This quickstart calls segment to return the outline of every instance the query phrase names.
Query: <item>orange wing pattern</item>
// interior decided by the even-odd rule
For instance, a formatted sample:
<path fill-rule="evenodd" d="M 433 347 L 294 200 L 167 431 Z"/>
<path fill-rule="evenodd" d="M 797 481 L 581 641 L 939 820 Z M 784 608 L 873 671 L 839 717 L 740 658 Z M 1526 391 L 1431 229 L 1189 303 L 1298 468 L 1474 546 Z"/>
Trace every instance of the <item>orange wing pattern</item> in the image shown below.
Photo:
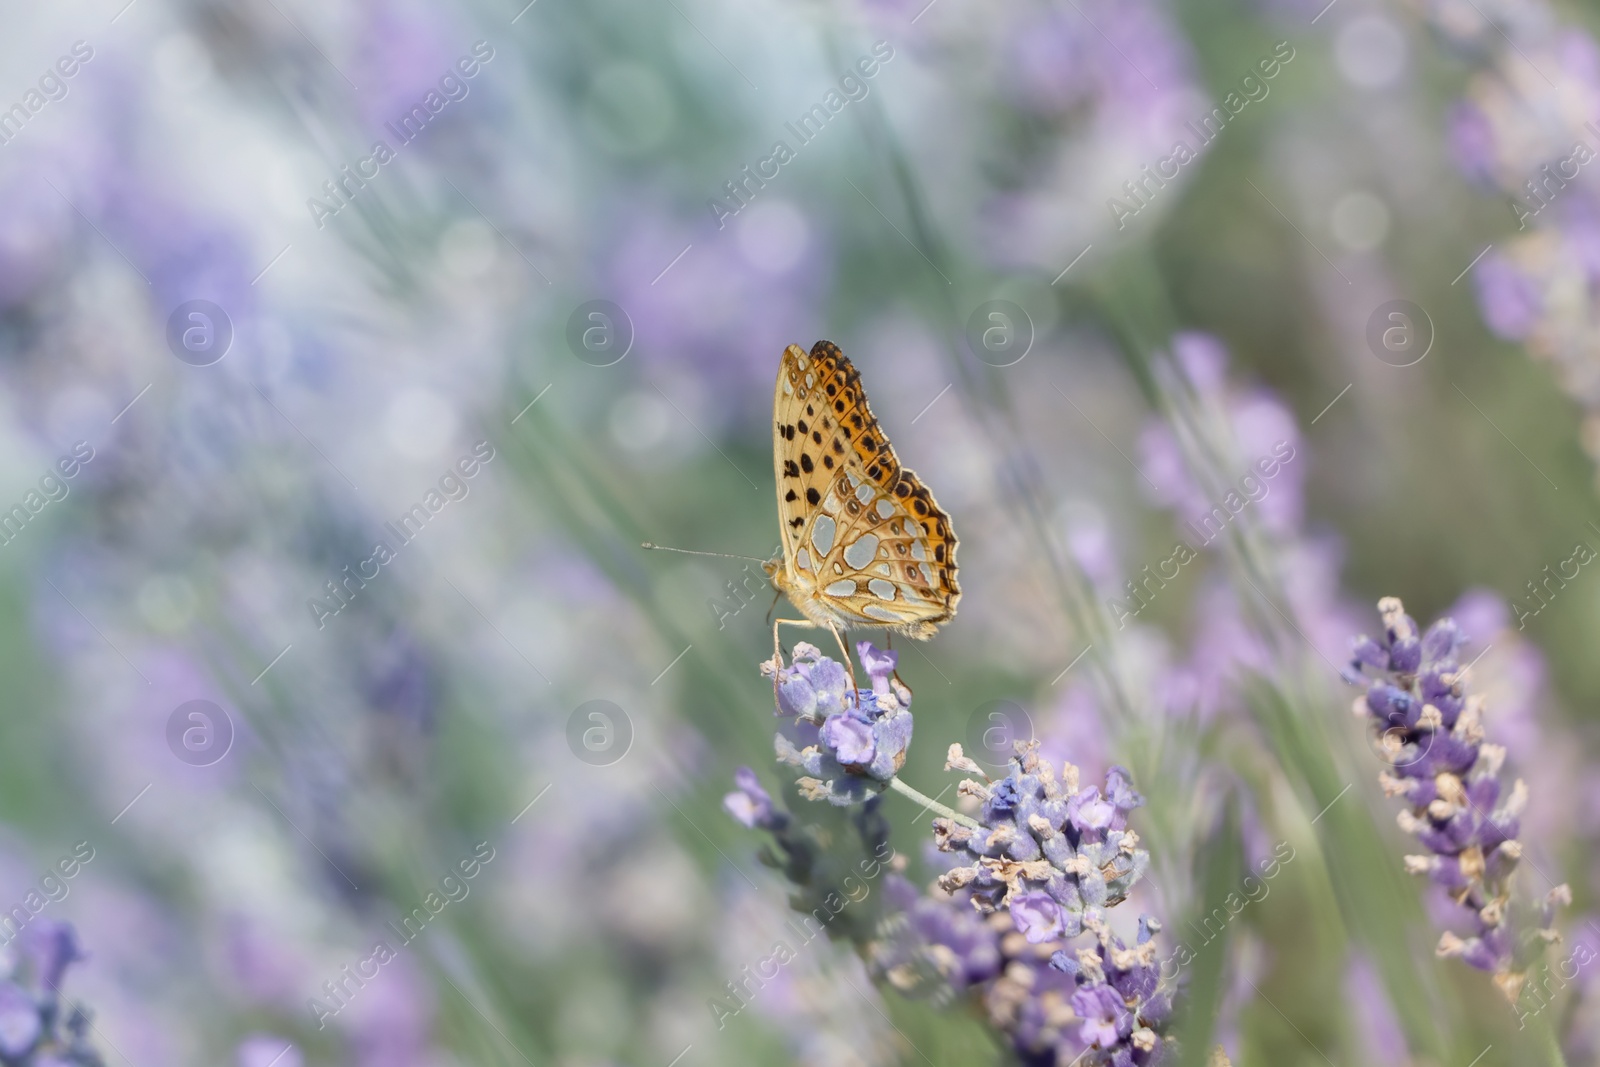
<path fill-rule="evenodd" d="M 960 594 L 956 579 L 956 539 L 947 516 L 915 474 L 902 466 L 868 405 L 857 371 L 834 344 L 819 340 L 809 355 L 793 344 L 783 354 L 774 395 L 774 460 L 783 548 L 782 571 L 773 578 L 799 610 L 814 622 L 848 628 L 883 628 L 925 639 L 954 615 Z"/>

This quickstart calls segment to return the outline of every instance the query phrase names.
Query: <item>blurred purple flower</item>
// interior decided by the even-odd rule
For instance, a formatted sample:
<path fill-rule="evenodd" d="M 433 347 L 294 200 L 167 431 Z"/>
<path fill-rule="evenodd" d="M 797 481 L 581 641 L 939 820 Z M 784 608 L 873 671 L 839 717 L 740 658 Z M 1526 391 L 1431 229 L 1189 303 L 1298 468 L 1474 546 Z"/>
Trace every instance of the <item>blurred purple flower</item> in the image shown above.
<path fill-rule="evenodd" d="M 1496 154 L 1497 145 L 1495 131 L 1479 105 L 1471 101 L 1464 100 L 1457 102 L 1451 110 L 1448 121 L 1448 140 L 1457 164 L 1467 176 L 1482 185 L 1492 187 L 1498 160 Z"/>
<path fill-rule="evenodd" d="M 737 821 L 748 828 L 781 829 L 788 816 L 774 809 L 771 797 L 761 785 L 753 770 L 748 767 L 739 767 L 735 773 L 736 790 L 725 795 L 723 802 L 724 809 Z"/>
<path fill-rule="evenodd" d="M 1344 995 L 1351 1007 L 1366 1055 L 1361 1062 L 1372 1067 L 1402 1067 L 1410 1062 L 1407 1041 L 1395 1011 L 1386 994 L 1381 977 L 1368 959 L 1359 953 L 1351 958 L 1346 968 L 1344 982 Z"/>
<path fill-rule="evenodd" d="M 1181 331 L 1171 338 L 1172 355 L 1177 365 L 1192 388 L 1203 397 L 1220 397 L 1225 389 L 1229 355 L 1226 346 L 1215 336 L 1199 331 Z"/>
<path fill-rule="evenodd" d="M 1474 278 L 1480 306 L 1486 323 L 1493 332 L 1506 340 L 1523 341 L 1531 334 L 1543 310 L 1543 303 L 1537 282 L 1513 264 L 1509 257 L 1491 252 L 1475 269 Z"/>
<path fill-rule="evenodd" d="M 304 1055 L 298 1047 L 286 1039 L 270 1034 L 252 1034 L 239 1043 L 235 1051 L 236 1067 L 304 1067 Z"/>
<path fill-rule="evenodd" d="M 64 972 L 73 963 L 86 958 L 79 944 L 75 929 L 68 923 L 43 918 L 30 924 L 18 935 L 17 946 L 27 966 L 27 972 L 35 987 L 57 994 Z"/>
<path fill-rule="evenodd" d="M 0 1054 L 9 1060 L 20 1059 L 32 1050 L 43 1032 L 39 1005 L 32 996 L 11 982 L 0 982 Z"/>
<path fill-rule="evenodd" d="M 787 207 L 784 243 L 791 246 L 778 255 L 766 244 L 739 240 L 741 229 L 773 211 L 777 193 L 765 190 L 721 231 L 705 226 L 685 226 L 655 215 L 628 212 L 617 229 L 618 241 L 602 271 L 607 295 L 626 311 L 635 328 L 635 348 L 648 362 L 692 373 L 700 384 L 716 392 L 712 416 L 719 427 L 738 422 L 741 412 L 759 410 L 770 397 L 777 358 L 786 345 L 816 335 L 815 305 L 821 294 L 827 267 L 813 217 Z"/>
<path fill-rule="evenodd" d="M 1079 1039 L 1087 1045 L 1113 1049 L 1131 1028 L 1131 1017 L 1120 996 L 1108 986 L 1101 985 L 1077 991 L 1071 1001 L 1073 1008 L 1084 1021 L 1079 1033 Z"/>
<path fill-rule="evenodd" d="M 382 132 L 382 124 L 400 119 L 430 91 L 440 91 L 438 83 L 446 73 L 455 76 L 458 82 L 466 82 L 452 66 L 459 57 L 468 54 L 471 43 L 466 31 L 442 17 L 439 9 L 366 0 L 361 6 L 358 31 L 351 36 L 359 45 L 351 67 L 354 80 L 362 89 L 357 97 L 367 131 L 392 143 L 393 137 Z M 477 87 L 469 81 L 469 94 Z"/>

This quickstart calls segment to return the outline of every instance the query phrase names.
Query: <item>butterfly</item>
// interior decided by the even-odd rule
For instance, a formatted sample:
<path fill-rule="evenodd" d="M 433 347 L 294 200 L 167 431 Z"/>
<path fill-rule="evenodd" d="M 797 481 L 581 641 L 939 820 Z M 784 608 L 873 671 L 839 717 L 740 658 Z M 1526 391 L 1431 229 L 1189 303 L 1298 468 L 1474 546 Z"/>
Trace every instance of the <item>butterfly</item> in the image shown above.
<path fill-rule="evenodd" d="M 805 620 L 779 619 L 774 626 L 774 668 L 780 665 L 777 627 L 785 624 L 830 629 L 844 651 L 843 629 L 882 629 L 926 640 L 954 616 L 960 597 L 955 556 L 958 543 L 949 518 L 917 476 L 900 462 L 868 405 L 858 372 L 834 343 L 819 340 L 809 352 L 790 344 L 782 355 L 774 393 L 774 462 L 781 533 L 781 552 L 762 566 L 773 585 L 805 616 Z"/>

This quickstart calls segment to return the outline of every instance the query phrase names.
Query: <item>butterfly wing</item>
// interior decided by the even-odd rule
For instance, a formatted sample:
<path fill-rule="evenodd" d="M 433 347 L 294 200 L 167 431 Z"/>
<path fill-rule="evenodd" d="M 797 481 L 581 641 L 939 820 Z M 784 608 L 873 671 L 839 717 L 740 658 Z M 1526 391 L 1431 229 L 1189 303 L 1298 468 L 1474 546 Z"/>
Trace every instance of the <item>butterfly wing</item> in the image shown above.
<path fill-rule="evenodd" d="M 808 354 L 793 344 L 784 352 L 775 393 L 775 470 L 783 535 L 786 591 L 808 617 L 836 622 L 844 627 L 890 628 L 922 639 L 953 615 L 961 593 L 956 581 L 956 539 L 947 516 L 915 474 L 902 466 L 868 405 L 858 372 L 834 344 L 820 340 Z"/>

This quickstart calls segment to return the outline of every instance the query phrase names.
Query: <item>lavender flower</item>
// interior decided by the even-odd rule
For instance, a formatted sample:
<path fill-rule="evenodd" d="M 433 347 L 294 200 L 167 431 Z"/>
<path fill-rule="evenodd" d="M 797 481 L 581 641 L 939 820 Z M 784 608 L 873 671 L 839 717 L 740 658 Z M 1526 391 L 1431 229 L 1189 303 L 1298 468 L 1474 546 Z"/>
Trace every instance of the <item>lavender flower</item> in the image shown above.
<path fill-rule="evenodd" d="M 1386 795 L 1404 797 L 1411 806 L 1399 814 L 1400 828 L 1417 837 L 1429 852 L 1404 859 L 1409 872 L 1427 875 L 1464 909 L 1469 928 L 1465 936 L 1446 930 L 1435 949 L 1440 956 L 1457 956 L 1472 967 L 1492 973 L 1499 988 L 1515 1003 L 1526 976 L 1527 965 L 1544 944 L 1559 937 L 1552 928 L 1554 907 L 1571 901 L 1565 884 L 1550 891 L 1536 918 L 1536 929 L 1518 943 L 1512 912 L 1511 878 L 1524 849 L 1517 837 L 1528 791 L 1521 778 L 1505 793 L 1500 777 L 1506 749 L 1485 742 L 1482 697 L 1465 694 L 1465 672 L 1455 656 L 1466 639 L 1450 617 L 1438 620 L 1421 636 L 1399 599 L 1390 597 L 1378 602 L 1385 629 L 1381 639 L 1357 638 L 1347 680 L 1367 689 L 1352 710 L 1370 718 L 1379 749 L 1393 769 L 1379 776 Z"/>
<path fill-rule="evenodd" d="M 748 767 L 739 767 L 735 773 L 736 790 L 725 795 L 723 802 L 724 809 L 736 820 L 747 828 L 758 828 L 773 831 L 780 831 L 787 825 L 788 814 L 774 808 L 771 797 L 760 784 L 753 770 Z"/>
<path fill-rule="evenodd" d="M 905 865 L 889 842 L 890 826 L 881 811 L 882 797 L 868 796 L 864 803 L 842 812 L 837 806 L 814 809 L 800 818 L 778 806 L 748 767 L 735 772 L 736 789 L 724 796 L 724 807 L 741 825 L 770 832 L 772 841 L 757 854 L 762 864 L 780 871 L 791 886 L 790 907 L 810 920 L 810 926 L 825 929 L 829 937 L 866 947 L 875 941 L 889 894 L 873 892 L 874 880 Z M 862 846 L 857 850 L 841 847 L 850 835 L 841 833 L 849 825 Z"/>
<path fill-rule="evenodd" d="M 846 806 L 879 792 L 903 766 L 912 735 L 911 691 L 893 678 L 897 653 L 879 650 L 864 640 L 856 646 L 873 688 L 849 692 L 845 668 L 805 642 L 796 645 L 792 665 L 777 672 L 779 710 L 796 716 L 804 748 L 780 732 L 775 739 L 778 761 L 802 768 L 807 773 L 797 781 L 803 797 Z"/>
<path fill-rule="evenodd" d="M 74 1006 L 64 1013 L 59 986 L 67 967 L 84 958 L 73 928 L 67 923 L 38 919 L 23 930 L 12 948 L 12 973 L 0 983 L 0 1060 L 12 1067 L 103 1067 L 103 1061 L 87 1041 L 90 1019 L 82 1009 Z"/>
<path fill-rule="evenodd" d="M 977 912 L 969 888 L 949 893 L 935 886 L 924 896 L 900 879 L 889 887 L 891 901 L 901 912 L 902 919 L 889 935 L 874 944 L 873 970 L 904 994 L 944 1000 L 953 994 L 971 996 L 1026 1063 L 1142 1066 L 1160 1062 L 1162 1043 L 1158 1030 L 1170 1013 L 1170 998 L 1157 992 L 1159 966 L 1152 936 L 1160 927 L 1154 920 L 1141 919 L 1138 945 L 1131 950 L 1102 923 L 1094 921 L 1095 942 L 1074 947 L 1065 941 L 1034 942 L 1018 929 L 1008 911 Z"/>
<path fill-rule="evenodd" d="M 1593 118 L 1600 106 L 1600 46 L 1586 31 L 1564 26 L 1543 0 L 1486 3 L 1478 10 L 1432 0 L 1425 5 L 1430 22 L 1479 67 L 1449 119 L 1449 140 L 1460 168 L 1475 184 L 1504 198 L 1517 231 L 1474 267 L 1478 304 L 1486 325 L 1500 337 L 1523 344 L 1534 357 L 1550 362 L 1564 390 L 1585 410 L 1582 444 L 1592 458 L 1600 458 L 1600 361 L 1595 360 L 1595 293 L 1600 274 L 1600 205 L 1589 183 L 1575 180 L 1595 157 L 1595 139 L 1600 130 Z M 1540 77 L 1525 77 L 1528 69 L 1538 70 Z"/>
<path fill-rule="evenodd" d="M 1038 741 L 1020 743 L 1006 778 L 984 784 L 971 779 L 961 782 L 960 792 L 983 800 L 978 829 L 945 817 L 935 820 L 935 838 L 940 851 L 961 853 L 973 862 L 954 868 L 939 879 L 939 887 L 952 901 L 968 903 L 997 930 L 1004 964 L 982 993 L 992 1023 L 1007 1033 L 1018 1051 L 1029 1058 L 1053 1052 L 1056 1061 L 1129 1067 L 1158 1063 L 1163 1049 L 1159 1030 L 1170 1013 L 1170 997 L 1158 992 L 1157 921 L 1142 916 L 1137 944 L 1131 949 L 1107 925 L 1104 910 L 1121 902 L 1148 866 L 1149 856 L 1126 825 L 1128 812 L 1143 803 L 1123 768 L 1110 768 L 1103 787 L 1078 788 L 1078 768 L 1065 763 L 1060 779 L 1038 753 Z M 981 773 L 979 766 L 952 744 L 946 768 Z M 1071 941 L 1087 932 L 1094 943 L 1074 946 Z M 937 937 L 941 929 L 921 918 Z M 960 930 L 951 921 L 942 930 Z"/>
<path fill-rule="evenodd" d="M 897 915 L 893 926 L 873 947 L 872 972 L 903 994 L 942 1001 L 986 985 L 1000 976 L 1006 963 L 1001 950 L 1001 930 L 970 906 L 970 894 L 963 890 L 951 895 L 935 887 L 923 894 L 905 879 L 891 874 L 886 881 L 886 894 Z"/>
<path fill-rule="evenodd" d="M 1103 791 L 1095 786 L 1079 789 L 1078 768 L 1067 762 L 1059 780 L 1050 764 L 1038 757 L 1038 741 L 1020 742 L 1007 777 L 986 785 L 968 778 L 957 787 L 960 794 L 982 799 L 981 826 L 976 829 L 945 817 L 934 820 L 936 842 L 941 851 L 963 853 L 970 863 L 950 870 L 939 881 L 948 892 L 970 886 L 975 907 L 984 912 L 1007 906 L 1016 925 L 1035 943 L 1059 937 L 1074 937 L 1102 918 L 1102 910 L 1121 902 L 1149 864 L 1148 852 L 1137 847 L 1138 835 L 1126 828 L 1127 813 L 1143 803 L 1122 767 L 1109 769 Z M 946 768 L 983 773 L 958 745 L 951 745 Z"/>

